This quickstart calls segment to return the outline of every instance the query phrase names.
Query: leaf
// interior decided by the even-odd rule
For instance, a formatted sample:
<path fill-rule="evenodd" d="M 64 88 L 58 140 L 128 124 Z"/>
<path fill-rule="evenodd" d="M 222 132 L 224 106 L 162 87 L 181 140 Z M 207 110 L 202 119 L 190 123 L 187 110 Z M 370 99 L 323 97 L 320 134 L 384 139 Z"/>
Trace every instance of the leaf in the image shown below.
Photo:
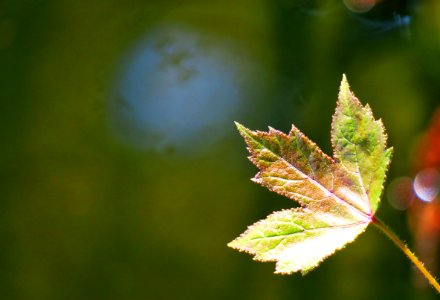
<path fill-rule="evenodd" d="M 378 206 L 383 187 L 385 176 L 392 154 L 392 148 L 386 149 L 386 135 L 384 131 L 384 127 L 381 120 L 375 120 L 368 104 L 364 107 L 350 90 L 347 80 L 344 75 L 340 88 L 339 99 L 332 123 L 332 142 L 335 158 L 341 166 L 352 178 L 358 187 L 366 206 L 370 208 L 370 215 L 375 212 Z"/>
<path fill-rule="evenodd" d="M 249 158 L 260 170 L 252 180 L 299 203 L 302 207 L 276 212 L 251 226 L 239 237 L 227 245 L 232 248 L 252 254 L 257 261 L 276 261 L 276 273 L 288 274 L 298 271 L 305 273 L 317 266 L 321 261 L 356 238 L 372 221 L 380 200 L 386 173 L 392 154 L 392 148 L 386 148 L 386 136 L 382 122 L 374 119 L 368 104 L 364 107 L 349 89 L 348 83 L 344 75 L 341 83 L 338 102 L 333 118 L 331 134 L 335 158 L 331 158 L 322 152 L 317 145 L 310 140 L 293 125 L 288 135 L 270 127 L 268 132 L 250 130 L 240 124 L 236 123 L 239 132 L 243 136 L 251 154 Z"/>

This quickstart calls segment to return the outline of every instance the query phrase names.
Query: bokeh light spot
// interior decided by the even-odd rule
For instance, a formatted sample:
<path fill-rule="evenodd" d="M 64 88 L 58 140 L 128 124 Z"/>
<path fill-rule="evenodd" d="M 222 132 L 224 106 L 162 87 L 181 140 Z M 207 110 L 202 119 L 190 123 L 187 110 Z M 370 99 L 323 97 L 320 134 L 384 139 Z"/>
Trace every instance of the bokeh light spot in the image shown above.
<path fill-rule="evenodd" d="M 248 58 L 232 43 L 189 28 L 166 25 L 153 30 L 131 50 L 124 59 L 112 101 L 112 113 L 117 134 L 122 140 L 137 148 L 158 150 L 199 148 L 219 139 L 227 126 L 231 127 L 232 122 L 240 109 L 245 98 L 247 82 L 254 73 Z"/>
<path fill-rule="evenodd" d="M 356 13 L 364 13 L 370 11 L 376 4 L 376 0 L 344 0 L 344 3 L 348 9 Z"/>
<path fill-rule="evenodd" d="M 429 169 L 425 169 L 419 172 L 416 176 L 413 183 L 414 190 L 419 199 L 426 202 L 430 202 L 436 198 L 439 192 L 440 184 L 440 178 L 439 173 L 436 169 L 430 168 Z"/>
<path fill-rule="evenodd" d="M 391 206 L 399 210 L 406 210 L 411 204 L 413 200 L 414 196 L 412 185 L 412 179 L 409 177 L 398 177 L 391 181 L 387 188 L 387 198 Z"/>

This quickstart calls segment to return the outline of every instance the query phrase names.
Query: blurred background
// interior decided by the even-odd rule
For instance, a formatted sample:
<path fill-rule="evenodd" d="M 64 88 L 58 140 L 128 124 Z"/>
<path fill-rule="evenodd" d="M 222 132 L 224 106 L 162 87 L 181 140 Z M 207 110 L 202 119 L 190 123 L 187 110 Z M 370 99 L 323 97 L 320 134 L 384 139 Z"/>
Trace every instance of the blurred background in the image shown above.
<path fill-rule="evenodd" d="M 435 274 L 439 276 L 438 247 L 440 228 L 439 186 L 440 152 L 440 113 L 434 113 L 440 103 L 440 2 L 436 0 L 328 0 L 146 1 L 0 0 L 0 298 L 5 299 L 394 299 L 434 299 L 437 295 L 414 271 L 406 257 L 374 227 L 304 277 L 297 273 L 291 276 L 273 275 L 274 263 L 255 263 L 250 256 L 227 248 L 226 244 L 255 222 L 273 212 L 296 204 L 249 181 L 257 169 L 247 160 L 245 146 L 232 121 L 239 121 L 252 129 L 266 130 L 268 125 L 287 132 L 293 123 L 331 155 L 330 126 L 342 73 L 346 73 L 356 95 L 371 106 L 377 118 L 382 118 L 395 153 L 378 215 L 417 252 Z"/>

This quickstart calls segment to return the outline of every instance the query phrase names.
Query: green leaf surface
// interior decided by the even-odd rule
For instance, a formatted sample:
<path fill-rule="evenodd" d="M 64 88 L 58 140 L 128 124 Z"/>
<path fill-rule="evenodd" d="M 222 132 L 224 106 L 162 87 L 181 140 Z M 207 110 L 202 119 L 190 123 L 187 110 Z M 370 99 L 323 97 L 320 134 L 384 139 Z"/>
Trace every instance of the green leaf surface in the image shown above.
<path fill-rule="evenodd" d="M 327 214 L 322 214 L 311 211 L 305 208 L 299 208 L 297 209 L 285 210 L 273 213 L 265 219 L 254 224 L 244 233 L 240 237 L 229 244 L 230 247 L 255 255 L 254 259 L 260 261 L 276 261 L 276 273 L 285 274 L 300 271 L 304 274 L 315 267 L 325 258 L 344 246 L 345 244 L 354 240 L 357 235 L 364 231 L 369 222 L 360 221 L 356 223 L 345 224 Z"/>
<path fill-rule="evenodd" d="M 371 110 L 368 106 L 363 107 L 357 98 L 352 93 L 344 76 L 341 84 L 338 103 L 332 124 L 332 142 L 334 150 L 334 159 L 327 156 L 310 140 L 293 125 L 289 135 L 269 127 L 268 132 L 250 130 L 240 124 L 236 123 L 238 129 L 247 144 L 251 160 L 260 170 L 252 180 L 271 190 L 298 202 L 302 208 L 275 212 L 266 219 L 252 225 L 239 237 L 227 245 L 254 255 L 256 260 L 265 261 L 276 261 L 276 273 L 288 274 L 297 271 L 306 272 L 314 268 L 325 258 L 355 239 L 370 223 L 377 208 L 382 190 L 386 171 L 391 158 L 392 148 L 386 148 L 386 137 L 381 121 L 374 119 Z"/>
<path fill-rule="evenodd" d="M 344 76 L 341 84 L 338 103 L 333 119 L 331 133 L 335 159 L 341 167 L 347 172 L 358 187 L 358 191 L 361 195 L 366 205 L 370 207 L 372 214 L 377 209 L 382 191 L 386 172 L 392 156 L 392 148 L 386 148 L 386 141 L 387 137 L 381 120 L 375 120 L 368 104 L 364 107 L 350 90 L 346 77 Z"/>

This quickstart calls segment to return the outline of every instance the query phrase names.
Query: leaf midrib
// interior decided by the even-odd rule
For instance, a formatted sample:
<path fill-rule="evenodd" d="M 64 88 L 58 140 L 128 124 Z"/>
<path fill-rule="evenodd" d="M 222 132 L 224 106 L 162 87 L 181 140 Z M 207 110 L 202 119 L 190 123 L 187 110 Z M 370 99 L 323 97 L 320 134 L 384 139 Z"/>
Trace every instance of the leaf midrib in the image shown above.
<path fill-rule="evenodd" d="M 270 149 L 266 147 L 266 146 L 256 139 L 251 135 L 249 135 L 256 143 L 262 146 L 262 148 L 266 149 L 281 160 L 285 162 L 290 166 L 296 170 L 308 179 L 320 189 L 325 192 L 328 192 L 336 201 L 352 210 L 360 215 L 364 218 L 370 221 L 371 220 L 371 216 L 363 212 L 357 208 L 348 203 L 343 199 L 339 198 L 337 195 L 330 191 L 326 188 L 320 183 L 314 179 L 307 175 L 302 171 L 293 165 L 281 156 Z M 282 177 L 277 177 L 280 178 Z"/>
<path fill-rule="evenodd" d="M 286 238 L 286 237 L 307 232 L 319 231 L 320 230 L 327 229 L 331 230 L 332 229 L 340 229 L 349 228 L 366 224 L 368 222 L 363 222 L 362 221 L 358 222 L 349 224 L 333 225 L 322 227 L 317 227 L 309 229 L 304 229 L 293 233 L 270 236 L 258 237 L 250 239 L 251 241 L 264 239 L 281 238 Z"/>

